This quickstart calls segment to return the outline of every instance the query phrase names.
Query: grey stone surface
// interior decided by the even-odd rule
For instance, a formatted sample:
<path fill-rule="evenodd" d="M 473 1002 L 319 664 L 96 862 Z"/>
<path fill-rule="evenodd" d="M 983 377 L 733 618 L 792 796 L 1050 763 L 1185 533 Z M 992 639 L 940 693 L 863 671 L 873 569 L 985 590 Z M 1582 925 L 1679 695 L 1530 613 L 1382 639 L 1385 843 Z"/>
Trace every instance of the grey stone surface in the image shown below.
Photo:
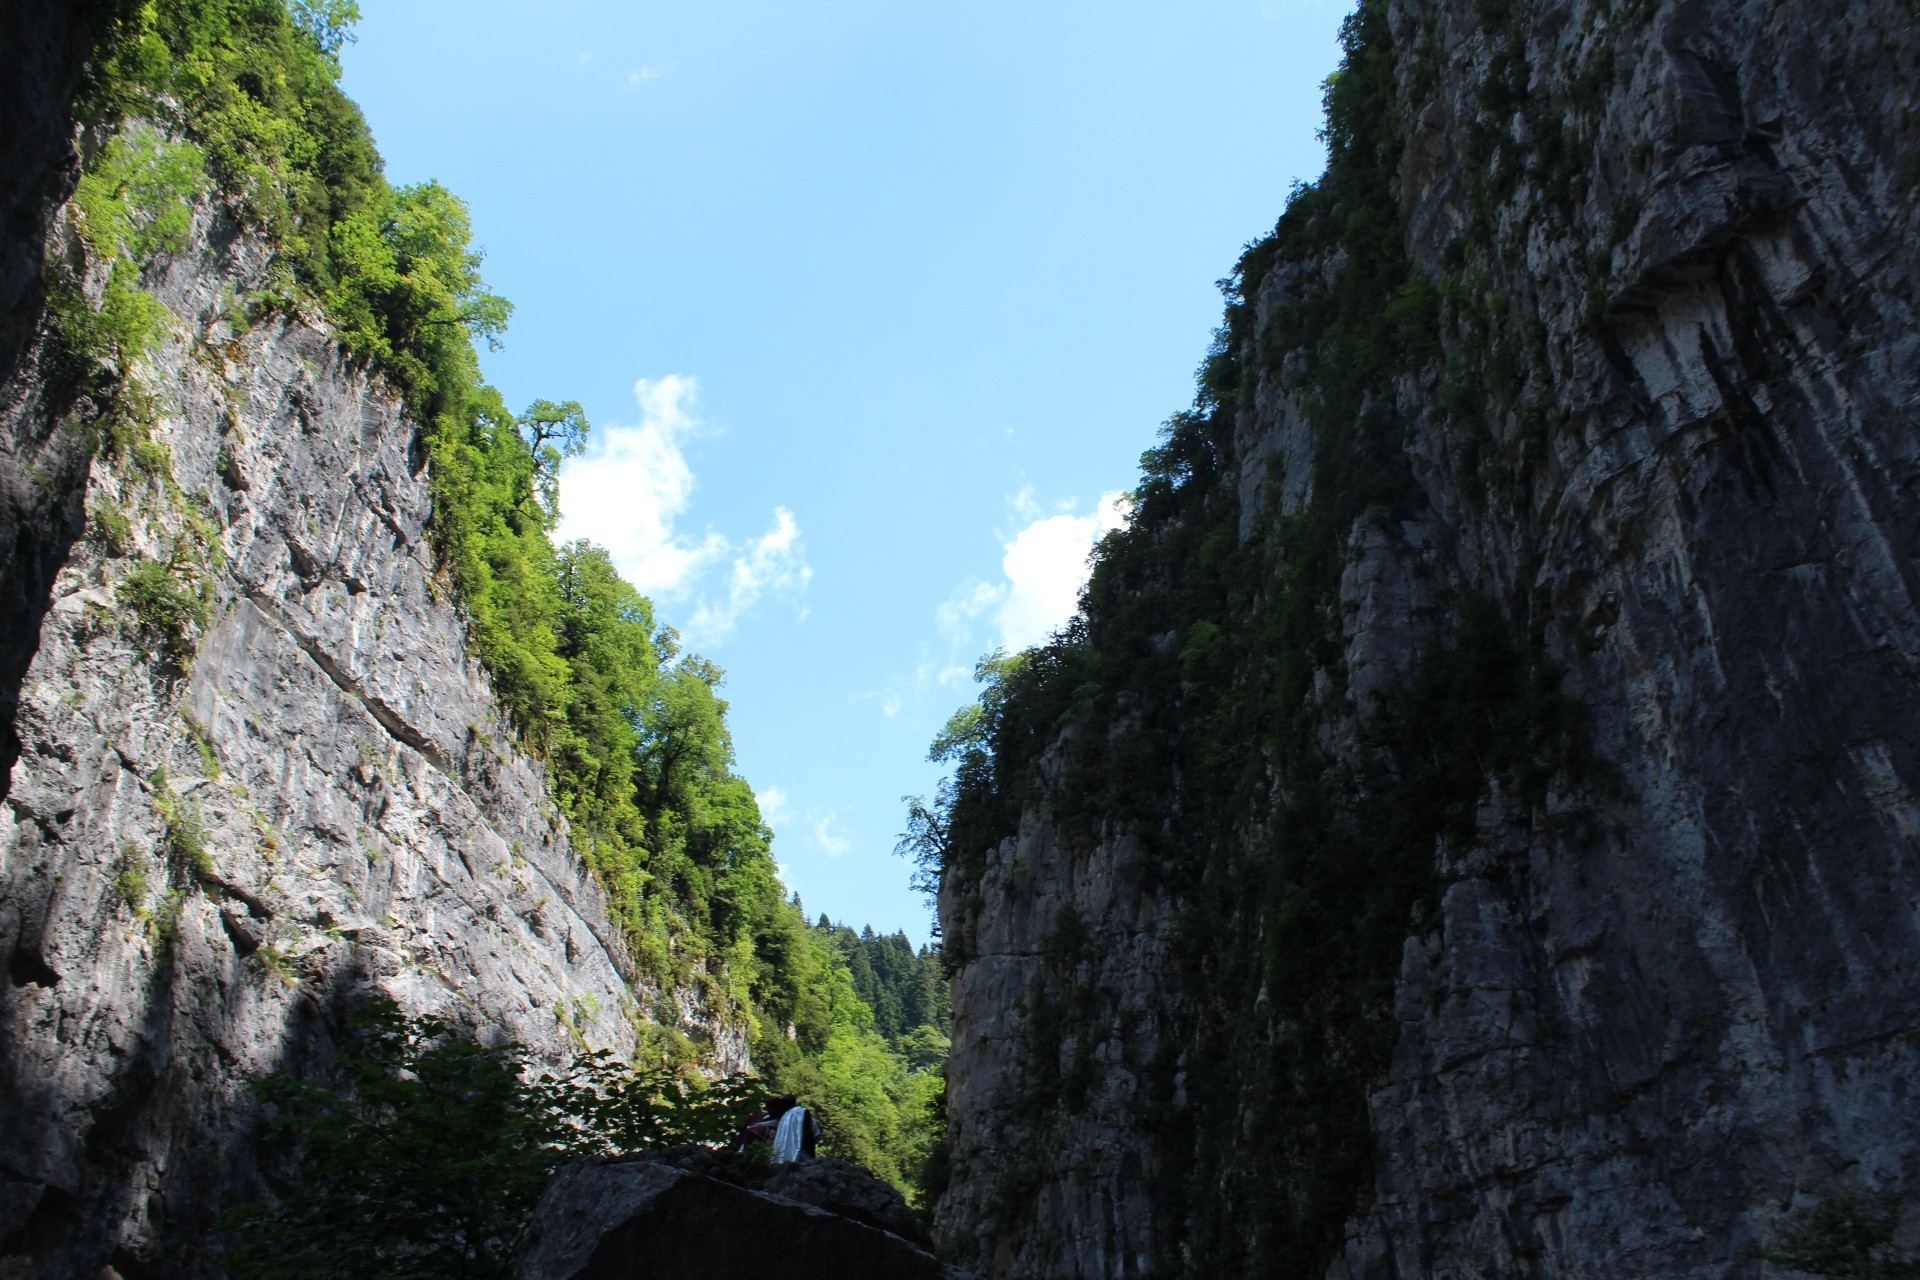
<path fill-rule="evenodd" d="M 927 1250 L 923 1231 L 894 1191 L 859 1167 L 831 1159 L 811 1159 L 789 1168 L 758 1166 L 702 1148 L 680 1148 L 657 1154 L 569 1164 L 554 1175 L 522 1240 L 516 1271 L 521 1280 L 623 1280 L 627 1277 L 672 1276 L 680 1280 L 844 1280 L 849 1276 L 878 1280 L 969 1280 L 967 1274 L 942 1264 Z"/>
<path fill-rule="evenodd" d="M 151 271 L 145 284 L 170 310 L 169 334 L 136 373 L 152 397 L 151 448 L 81 465 L 90 524 L 53 579 L 14 720 L 21 751 L 0 816 L 0 945 L 10 972 L 0 1012 L 0 1275 L 190 1275 L 210 1270 L 204 1233 L 213 1212 L 253 1192 L 251 1081 L 326 1052 L 353 997 L 366 990 L 520 1040 L 549 1060 L 582 1046 L 630 1049 L 640 1020 L 678 1026 L 726 1070 L 746 1066 L 743 1032 L 693 990 L 662 992 L 636 979 L 600 888 L 575 855 L 538 765 L 518 752 L 424 536 L 430 500 L 413 429 L 390 392 L 348 361 L 316 319 L 276 317 L 240 334 L 223 318 L 233 297 L 260 282 L 262 247 L 202 207 L 190 252 Z M 173 662 L 128 604 L 127 574 L 144 561 L 196 567 L 210 582 L 211 614 L 188 662 Z M 48 411 L 32 351 L 0 396 L 6 432 L 29 437 Z M 198 858 L 178 838 L 190 825 L 204 833 Z M 123 538 L 100 513 L 125 515 Z"/>
<path fill-rule="evenodd" d="M 1920 317 L 1915 314 L 1918 32 L 1909 5 L 1871 0 L 1840 6 L 1753 5 L 1710 0 L 1631 6 L 1552 0 L 1525 7 L 1400 0 L 1391 5 L 1406 125 L 1397 187 L 1413 256 L 1438 277 L 1445 244 L 1472 222 L 1469 138 L 1497 59 L 1517 57 L 1535 122 L 1494 121 L 1518 148 L 1516 181 L 1491 201 L 1487 292 L 1545 330 L 1527 375 L 1566 416 L 1543 440 L 1490 400 L 1485 429 L 1515 467 L 1513 490 L 1489 494 L 1438 405 L 1440 362 L 1389 388 L 1428 514 L 1399 531 L 1355 526 L 1337 608 L 1350 693 L 1381 688 L 1434 637 L 1439 603 L 1461 592 L 1530 603 L 1620 785 L 1606 794 L 1524 802 L 1491 788 L 1471 847 L 1436 861 L 1445 887 L 1438 919 L 1409 932 L 1394 1006 L 1401 1030 L 1391 1069 L 1370 1091 L 1376 1183 L 1331 1274 L 1346 1277 L 1715 1277 L 1778 1274 L 1750 1256 L 1798 1210 L 1847 1189 L 1920 1189 L 1920 608 Z M 1176 1116 L 1183 1063 L 1166 1037 L 1195 1007 L 1162 947 L 1180 900 L 1138 873 L 1135 836 L 1110 829 L 1091 847 L 1067 842 L 1043 803 L 941 901 L 949 945 L 958 955 L 951 1107 L 955 1173 L 937 1233 L 995 1279 L 1179 1273 L 1182 1223 L 1155 1216 L 1179 1149 L 1139 1130 L 1142 1064 L 1171 1054 Z M 1223 469 L 1244 539 L 1311 500 L 1296 353 L 1266 360 Z M 1098 1065 L 1061 1143 L 1029 1107 L 1088 1038 Z M 1324 746 L 1352 761 L 1365 708 L 1328 675 L 1315 695 Z M 1584 193 L 1558 204 L 1538 120 L 1572 128 Z M 1320 286 L 1313 270 L 1275 270 L 1256 305 Z M 1059 1061 L 1026 1061 L 1045 1000 L 1063 1048 Z M 1088 941 L 1070 958 L 1048 942 L 1071 909 Z"/>

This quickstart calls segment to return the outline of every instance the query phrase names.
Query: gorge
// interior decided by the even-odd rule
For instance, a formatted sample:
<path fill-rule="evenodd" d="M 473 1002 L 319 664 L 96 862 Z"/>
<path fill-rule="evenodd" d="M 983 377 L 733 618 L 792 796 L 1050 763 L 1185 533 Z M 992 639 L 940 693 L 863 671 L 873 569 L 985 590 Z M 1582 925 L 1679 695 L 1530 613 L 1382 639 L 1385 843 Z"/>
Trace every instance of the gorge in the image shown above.
<path fill-rule="evenodd" d="M 1079 617 L 1046 646 L 982 661 L 983 694 L 935 742 L 953 777 L 907 833 L 937 900 L 953 1012 L 944 1084 L 891 1052 L 945 1016 L 933 994 L 883 1004 L 860 936 L 805 920 L 778 882 L 753 794 L 731 768 L 717 679 L 590 550 L 552 547 L 552 476 L 578 407 L 544 401 L 516 416 L 478 378 L 471 347 L 503 324 L 448 192 L 388 186 L 331 60 L 341 6 L 222 0 L 164 6 L 17 0 L 0 17 L 0 420 L 0 706 L 5 707 L 0 865 L 0 1275 L 166 1277 L 223 1275 L 221 1213 L 299 1182 L 260 1153 L 259 1080 L 323 1075 L 370 992 L 556 1065 L 591 1050 L 710 1077 L 748 1069 L 817 1098 L 845 1155 L 924 1192 L 944 1262 L 983 1277 L 1662 1277 L 1912 1274 L 1920 1258 L 1920 718 L 1920 435 L 1916 435 L 1920 22 L 1893 0 L 1819 7 L 1731 0 L 1361 0 L 1326 88 L 1328 169 L 1238 261 L 1195 399 L 1145 454 L 1129 520 L 1098 548 Z"/>

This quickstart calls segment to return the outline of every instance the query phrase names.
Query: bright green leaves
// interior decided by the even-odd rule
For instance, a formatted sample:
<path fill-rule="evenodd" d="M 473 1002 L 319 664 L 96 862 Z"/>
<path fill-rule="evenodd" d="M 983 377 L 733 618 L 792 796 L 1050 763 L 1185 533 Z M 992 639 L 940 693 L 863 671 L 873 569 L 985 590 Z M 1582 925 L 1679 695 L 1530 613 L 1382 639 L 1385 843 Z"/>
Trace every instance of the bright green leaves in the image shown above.
<path fill-rule="evenodd" d="M 133 5 L 107 33 L 94 59 L 94 80 L 86 113 L 94 125 L 110 125 L 129 115 L 145 116 L 193 139 L 205 152 L 208 168 L 225 195 L 273 238 L 293 279 L 322 288 L 335 278 L 327 253 L 327 228 L 385 186 L 364 120 L 336 84 L 339 68 L 333 55 L 357 12 L 352 4 L 333 0 L 311 0 L 298 6 L 298 21 L 276 0 L 193 0 L 183 3 Z"/>
<path fill-rule="evenodd" d="M 149 133 L 113 137 L 79 180 L 74 197 L 82 236 L 91 254 L 103 261 L 127 254 L 140 261 L 162 251 L 176 252 L 185 247 L 191 219 L 190 201 L 204 181 L 204 155 L 191 143 L 169 142 Z"/>
<path fill-rule="evenodd" d="M 196 649 L 198 635 L 211 618 L 212 580 L 197 571 L 195 565 L 172 562 L 141 561 L 118 583 L 118 595 L 142 633 L 170 663 L 183 669 L 190 665 Z"/>
<path fill-rule="evenodd" d="M 108 277 L 97 305 L 90 305 L 77 278 L 56 268 L 49 288 L 61 332 L 71 351 L 88 358 L 111 361 L 121 374 L 157 341 L 167 320 L 166 308 L 140 287 L 141 270 L 162 253 L 178 252 L 185 247 L 192 216 L 192 201 L 202 184 L 204 159 L 199 149 L 187 143 L 170 143 L 150 133 L 112 137 L 79 179 L 73 200 L 76 228 L 91 260 L 108 265 Z"/>
<path fill-rule="evenodd" d="M 566 458 L 580 455 L 584 450 L 590 427 L 578 401 L 559 403 L 542 399 L 534 402 L 518 419 L 518 426 L 533 453 L 535 465 L 535 485 L 538 498 L 552 520 L 558 521 L 558 483 L 560 467 Z"/>
<path fill-rule="evenodd" d="M 479 272 L 483 255 L 470 246 L 470 219 L 464 202 L 436 182 L 380 191 L 330 228 L 330 246 L 337 282 L 322 295 L 328 312 L 339 327 L 339 338 L 349 349 L 378 361 L 399 386 L 415 414 L 425 420 L 461 411 L 463 394 L 478 391 L 479 374 L 471 343 L 482 340 L 497 349 L 511 312 L 511 303 L 487 290 Z"/>
<path fill-rule="evenodd" d="M 352 0 L 292 0 L 289 9 L 295 25 L 308 35 L 325 55 L 336 58 L 341 47 L 356 40 L 351 28 L 360 20 L 359 6 Z"/>

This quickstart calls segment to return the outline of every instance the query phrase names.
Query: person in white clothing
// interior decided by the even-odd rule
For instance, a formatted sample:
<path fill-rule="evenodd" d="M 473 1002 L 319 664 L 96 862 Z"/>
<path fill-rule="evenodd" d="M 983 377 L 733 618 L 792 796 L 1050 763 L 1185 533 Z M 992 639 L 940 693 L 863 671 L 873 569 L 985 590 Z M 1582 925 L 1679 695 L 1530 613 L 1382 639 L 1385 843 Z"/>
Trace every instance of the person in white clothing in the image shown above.
<path fill-rule="evenodd" d="M 816 1154 L 819 1127 L 811 1112 L 791 1094 L 772 1101 L 768 1109 L 775 1121 L 771 1158 L 773 1163 L 791 1163 Z"/>

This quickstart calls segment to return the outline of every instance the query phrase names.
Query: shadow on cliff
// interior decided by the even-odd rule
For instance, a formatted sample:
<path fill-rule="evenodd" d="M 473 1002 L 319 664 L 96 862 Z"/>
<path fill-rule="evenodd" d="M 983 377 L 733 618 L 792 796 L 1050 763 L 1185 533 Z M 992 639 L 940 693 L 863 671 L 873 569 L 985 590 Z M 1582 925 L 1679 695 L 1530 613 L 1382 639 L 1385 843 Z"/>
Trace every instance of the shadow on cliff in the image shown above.
<path fill-rule="evenodd" d="M 17 1114 L 40 1114 L 65 1131 L 84 1133 L 61 1164 L 79 1175 L 67 1186 L 44 1182 L 34 1197 L 35 1177 L 6 1159 L 0 1171 L 16 1201 L 33 1198 L 30 1210 L 7 1215 L 20 1224 L 0 1239 L 0 1274 L 48 1280 L 115 1273 L 124 1280 L 193 1280 L 224 1275 L 220 1216 L 232 1207 L 291 1191 L 290 1171 L 263 1157 L 266 1117 L 252 1090 L 257 1079 L 273 1073 L 307 1076 L 344 1042 L 350 1016 L 375 979 L 367 954 L 355 950 L 322 973 L 306 975 L 284 1007 L 276 1054 L 262 1061 L 259 1077 L 230 1078 L 226 1088 L 209 1089 L 218 1043 L 206 1022 L 242 1020 L 250 1003 L 272 1000 L 284 979 L 240 953 L 226 933 L 178 938 L 168 959 L 151 970 L 142 997 L 145 1004 L 127 1054 L 82 1123 L 52 1113 L 55 1081 L 1 1081 Z M 227 970 L 213 993 L 194 989 L 180 952 L 186 946 L 224 949 L 214 962 Z"/>
<path fill-rule="evenodd" d="M 0 436 L 0 642 L 0 800 L 6 796 L 20 745 L 13 727 L 21 682 L 36 650 L 54 579 L 84 526 L 84 493 L 88 462 L 85 444 L 59 427 L 76 404 L 75 381 L 43 339 L 45 293 L 42 266 L 54 214 L 71 193 L 78 176 L 73 106 L 104 4 L 46 0 L 15 0 L 0 9 L 0 49 L 6 50 L 7 74 L 0 78 L 0 239 L 0 419 L 7 429 Z M 16 984 L 35 975 L 13 974 Z"/>

